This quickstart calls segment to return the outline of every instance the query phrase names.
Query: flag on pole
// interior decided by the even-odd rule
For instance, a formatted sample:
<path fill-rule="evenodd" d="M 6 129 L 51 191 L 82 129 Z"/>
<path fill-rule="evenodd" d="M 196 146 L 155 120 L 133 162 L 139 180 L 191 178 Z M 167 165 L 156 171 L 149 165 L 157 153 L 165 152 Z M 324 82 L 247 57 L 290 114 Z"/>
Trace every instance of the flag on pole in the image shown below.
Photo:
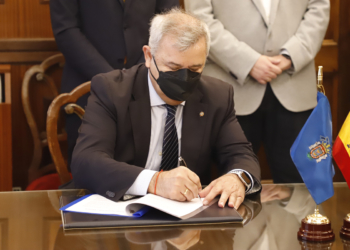
<path fill-rule="evenodd" d="M 342 173 L 350 189 L 350 113 L 349 113 L 336 139 L 334 144 L 333 151 L 333 157 L 338 166 Z"/>
<path fill-rule="evenodd" d="M 333 183 L 334 169 L 332 163 L 332 156 L 331 152 L 332 146 L 332 119 L 330 107 L 327 97 L 318 91 L 317 96 L 317 105 L 312 112 L 291 148 L 290 154 L 292 159 L 298 170 L 305 184 L 316 203 L 319 204 L 328 199 L 334 195 Z"/>

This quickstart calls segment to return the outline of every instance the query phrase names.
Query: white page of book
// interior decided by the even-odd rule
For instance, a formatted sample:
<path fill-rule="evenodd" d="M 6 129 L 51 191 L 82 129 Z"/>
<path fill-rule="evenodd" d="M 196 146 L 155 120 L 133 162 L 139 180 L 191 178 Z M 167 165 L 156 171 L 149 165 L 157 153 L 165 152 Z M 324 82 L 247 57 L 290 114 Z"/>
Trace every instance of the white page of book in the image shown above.
<path fill-rule="evenodd" d="M 131 215 L 127 213 L 126 208 L 127 204 L 128 205 L 135 200 L 133 200 L 122 202 L 115 202 L 104 197 L 100 195 L 94 194 L 73 205 L 66 209 L 66 211 L 75 212 L 86 213 L 99 214 L 110 215 L 131 216 Z"/>
<path fill-rule="evenodd" d="M 172 200 L 151 194 L 148 194 L 140 198 L 127 201 L 123 201 L 115 202 L 108 199 L 100 195 L 94 194 L 86 198 L 65 209 L 65 211 L 74 212 L 109 215 L 132 216 L 136 212 L 146 205 L 152 207 L 169 214 L 182 219 L 185 219 L 193 216 L 207 207 L 202 205 L 203 198 L 196 198 L 191 201 L 181 202 Z"/>

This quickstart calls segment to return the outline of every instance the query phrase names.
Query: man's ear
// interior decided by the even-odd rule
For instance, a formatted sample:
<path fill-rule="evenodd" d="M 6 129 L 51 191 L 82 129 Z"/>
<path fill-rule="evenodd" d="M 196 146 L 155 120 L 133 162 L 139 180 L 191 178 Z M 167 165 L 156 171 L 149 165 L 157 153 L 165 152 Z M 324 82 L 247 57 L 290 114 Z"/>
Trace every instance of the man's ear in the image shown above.
<path fill-rule="evenodd" d="M 143 46 L 143 51 L 145 59 L 145 66 L 148 68 L 152 67 L 151 66 L 152 56 L 151 52 L 151 48 L 148 45 L 144 45 L 146 46 Z"/>

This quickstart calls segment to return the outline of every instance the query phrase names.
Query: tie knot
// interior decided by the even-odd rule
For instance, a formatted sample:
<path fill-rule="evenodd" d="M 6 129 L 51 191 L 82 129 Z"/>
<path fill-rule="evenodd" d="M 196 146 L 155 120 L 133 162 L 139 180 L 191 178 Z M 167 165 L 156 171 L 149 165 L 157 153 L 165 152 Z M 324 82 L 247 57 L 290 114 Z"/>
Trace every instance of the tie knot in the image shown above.
<path fill-rule="evenodd" d="M 177 107 L 178 106 L 174 106 L 167 104 L 163 105 L 167 108 L 168 115 L 173 116 L 175 116 L 176 111 Z"/>

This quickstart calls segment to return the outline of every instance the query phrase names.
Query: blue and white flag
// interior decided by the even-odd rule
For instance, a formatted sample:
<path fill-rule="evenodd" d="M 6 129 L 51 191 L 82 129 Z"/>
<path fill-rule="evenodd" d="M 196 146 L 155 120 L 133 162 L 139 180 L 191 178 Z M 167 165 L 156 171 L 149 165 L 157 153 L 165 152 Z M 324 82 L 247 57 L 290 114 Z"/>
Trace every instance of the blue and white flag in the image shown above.
<path fill-rule="evenodd" d="M 334 172 L 334 168 L 332 164 L 332 119 L 330 106 L 327 97 L 318 91 L 317 98 L 317 105 L 306 122 L 290 150 L 291 157 L 299 172 L 304 182 L 315 202 L 319 204 L 330 198 L 334 195 L 333 180 Z"/>

